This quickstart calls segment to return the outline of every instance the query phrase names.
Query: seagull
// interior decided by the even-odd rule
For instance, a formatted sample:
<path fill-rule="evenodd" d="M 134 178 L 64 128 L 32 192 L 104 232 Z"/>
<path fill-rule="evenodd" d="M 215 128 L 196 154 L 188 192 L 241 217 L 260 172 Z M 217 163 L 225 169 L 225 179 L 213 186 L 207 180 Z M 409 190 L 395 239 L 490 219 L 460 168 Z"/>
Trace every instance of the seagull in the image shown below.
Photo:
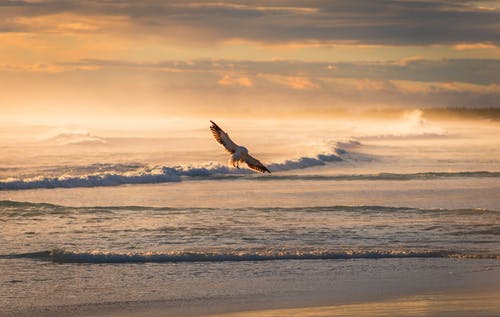
<path fill-rule="evenodd" d="M 239 169 L 239 163 L 242 162 L 246 163 L 250 169 L 263 173 L 267 172 L 271 173 L 268 168 L 263 165 L 260 161 L 248 154 L 247 148 L 240 146 L 236 144 L 230 139 L 229 134 L 224 131 L 214 122 L 210 120 L 211 124 L 210 129 L 213 135 L 217 142 L 224 146 L 225 149 L 232 155 L 228 161 L 228 165 L 235 167 Z"/>

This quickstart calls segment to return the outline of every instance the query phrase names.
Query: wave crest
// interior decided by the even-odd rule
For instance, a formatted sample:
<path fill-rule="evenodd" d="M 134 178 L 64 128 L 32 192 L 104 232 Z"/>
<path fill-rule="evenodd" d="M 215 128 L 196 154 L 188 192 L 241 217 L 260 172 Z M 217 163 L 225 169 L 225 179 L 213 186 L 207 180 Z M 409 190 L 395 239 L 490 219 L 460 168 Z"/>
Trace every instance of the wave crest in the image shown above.
<path fill-rule="evenodd" d="M 22 179 L 9 179 L 0 181 L 0 190 L 20 190 L 24 189 L 93 187 L 102 186 L 114 186 L 128 184 L 148 184 L 172 182 L 179 182 L 184 178 L 208 178 L 213 180 L 238 178 L 254 173 L 246 169 L 234 170 L 222 165 L 213 164 L 205 167 L 190 166 L 186 167 L 174 167 L 144 168 L 135 171 L 121 172 L 109 172 L 79 176 L 41 177 Z M 328 175 L 256 175 L 247 179 L 255 181 L 305 180 L 318 181 L 354 181 L 358 180 L 379 181 L 385 181 L 430 180 L 444 178 L 500 178 L 500 172 L 480 171 L 467 171 L 465 172 L 437 172 L 403 173 L 356 174 Z M 314 166 L 325 165 L 328 160 L 336 161 L 335 156 L 323 157 L 319 155 L 317 159 L 303 158 L 278 164 L 271 164 L 269 168 L 274 172 L 279 171 L 286 171 Z"/>
<path fill-rule="evenodd" d="M 407 258 L 460 258 L 483 259 L 500 259 L 500 255 L 494 254 L 483 254 L 475 252 L 464 252 L 448 250 L 337 250 L 311 249 L 270 249 L 248 250 L 226 250 L 210 252 L 194 251 L 148 252 L 124 253 L 100 251 L 81 252 L 77 251 L 68 251 L 56 249 L 56 250 L 0 256 L 4 258 L 27 258 L 58 263 L 166 263 L 189 262 L 230 262 L 283 260 L 325 260 L 360 259 Z"/>
<path fill-rule="evenodd" d="M 25 213 L 31 215 L 36 211 L 40 215 L 69 213 L 108 213 L 124 211 L 141 211 L 172 212 L 191 212 L 196 213 L 205 211 L 222 210 L 242 211 L 285 212 L 342 212 L 365 213 L 396 213 L 394 212 L 439 213 L 467 214 L 490 213 L 499 213 L 500 210 L 493 210 L 480 208 L 458 209 L 425 209 L 409 207 L 378 206 L 376 205 L 343 205 L 321 206 L 295 207 L 251 207 L 222 209 L 218 208 L 208 208 L 186 207 L 182 208 L 168 207 L 136 206 L 81 206 L 79 207 L 59 205 L 47 203 L 28 202 L 7 200 L 0 200 L 0 207 L 2 210 L 2 215 L 21 216 Z"/>

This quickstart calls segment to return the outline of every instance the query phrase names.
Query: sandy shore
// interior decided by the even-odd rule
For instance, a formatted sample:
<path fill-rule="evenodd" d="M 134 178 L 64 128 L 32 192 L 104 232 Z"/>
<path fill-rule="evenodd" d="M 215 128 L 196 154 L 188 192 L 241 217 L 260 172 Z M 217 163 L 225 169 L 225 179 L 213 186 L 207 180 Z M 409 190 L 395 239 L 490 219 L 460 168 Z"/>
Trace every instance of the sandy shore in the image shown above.
<path fill-rule="evenodd" d="M 215 315 L 206 315 L 203 317 L 276 317 L 280 316 L 297 317 L 363 316 L 434 316 L 438 317 L 451 316 L 459 317 L 482 316 L 500 316 L 500 292 L 490 292 L 492 293 L 469 294 L 434 294 L 405 297 L 389 300 L 364 303 L 329 306 L 325 306 L 285 309 L 279 309 L 255 311 L 250 311 Z"/>
<path fill-rule="evenodd" d="M 6 316 L 45 316 L 60 317 L 64 316 L 95 317 L 230 317 L 325 317 L 369 316 L 380 317 L 386 316 L 415 317 L 423 316 L 430 317 L 500 317 L 500 290 L 490 291 L 455 293 L 431 293 L 380 300 L 323 306 L 297 307 L 290 307 L 276 308 L 277 303 L 252 302 L 241 300 L 226 302 L 214 302 L 209 299 L 200 301 L 180 302 L 118 303 L 106 305 L 62 306 L 55 309 L 49 309 L 25 312 Z M 258 307 L 258 310 L 251 310 L 251 306 Z"/>
<path fill-rule="evenodd" d="M 87 288 L 80 287 L 74 291 L 76 303 L 61 300 L 44 304 L 43 300 L 50 299 L 51 293 L 35 298 L 29 303 L 18 302 L 19 306 L 0 307 L 0 317 L 34 316 L 39 317 L 201 317 L 276 317 L 280 316 L 303 317 L 350 316 L 439 316 L 460 317 L 487 316 L 500 317 L 500 268 L 496 260 L 412 259 L 397 260 L 388 259 L 383 260 L 337 261 L 309 261 L 265 263 L 254 263 L 251 267 L 253 271 L 249 278 L 243 278 L 240 273 L 236 282 L 231 280 L 229 268 L 242 270 L 247 265 L 236 263 L 221 266 L 226 277 L 220 276 L 219 286 L 215 280 L 213 271 L 208 280 L 202 276 L 197 277 L 192 285 L 202 291 L 195 297 L 195 289 L 188 287 L 188 280 L 184 279 L 178 284 L 161 283 L 164 299 L 128 300 L 124 295 L 145 291 L 145 288 L 124 287 L 124 293 L 118 293 L 122 288 L 105 288 L 119 295 L 115 301 L 96 300 Z M 132 275 L 135 268 L 138 272 L 151 271 L 157 279 L 165 269 L 165 265 L 147 266 L 94 266 L 76 267 L 82 269 L 91 270 L 92 281 L 98 280 L 104 282 L 98 272 L 110 274 L 109 270 Z M 302 276 L 288 274 L 275 277 L 276 272 L 291 269 L 297 273 L 299 267 L 306 273 Z M 257 268 L 271 270 L 272 274 L 256 280 Z M 252 288 L 253 292 L 237 294 L 244 286 Z M 178 296 L 167 297 L 169 288 Z M 205 265 L 196 267 L 205 271 L 211 269 Z M 125 285 L 133 285 L 133 281 L 125 280 Z M 338 264 L 343 270 L 334 270 Z M 271 289 L 277 282 L 279 287 Z M 226 288 L 229 293 L 221 293 Z M 63 267 L 58 266 L 59 273 Z"/>

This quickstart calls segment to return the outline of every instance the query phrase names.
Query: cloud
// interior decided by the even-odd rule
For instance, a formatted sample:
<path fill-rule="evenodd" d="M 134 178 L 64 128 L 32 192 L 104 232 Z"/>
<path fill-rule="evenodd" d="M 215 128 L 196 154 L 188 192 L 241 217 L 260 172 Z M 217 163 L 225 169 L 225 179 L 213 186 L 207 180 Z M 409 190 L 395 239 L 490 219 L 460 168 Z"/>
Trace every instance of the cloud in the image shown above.
<path fill-rule="evenodd" d="M 295 61 L 247 61 L 205 60 L 149 62 L 137 63 L 115 60 L 84 60 L 77 63 L 59 63 L 66 71 L 47 74 L 37 71 L 0 71 L 0 86 L 4 87 L 0 99 L 1 105 L 17 105 L 13 107 L 5 106 L 1 113 L 29 113 L 33 116 L 64 114 L 68 116 L 78 116 L 82 113 L 95 117 L 121 115 L 149 115 L 157 117 L 166 115 L 193 114 L 230 115 L 244 113 L 261 113 L 273 105 L 277 112 L 304 113 L 318 113 L 332 109 L 346 107 L 493 107 L 500 108 L 500 81 L 498 77 L 500 61 L 490 60 L 444 60 L 440 61 L 416 60 L 402 66 L 395 62 L 377 63 L 336 63 L 334 71 L 327 68 L 330 63 L 310 63 Z"/>
<path fill-rule="evenodd" d="M 182 41 L 196 44 L 209 43 L 213 44 L 238 39 L 268 43 L 297 43 L 306 42 L 399 45 L 414 45 L 480 43 L 500 44 L 500 30 L 498 26 L 500 12 L 493 1 L 482 1 L 480 5 L 474 0 L 439 0 L 435 1 L 421 0 L 360 0 L 355 2 L 348 0 L 320 0 L 304 2 L 293 0 L 218 2 L 182 1 L 178 0 L 166 1 L 155 0 L 137 1 L 128 0 L 116 1 L 85 1 L 81 0 L 65 1 L 50 0 L 37 2 L 15 1 L 1 1 L 0 32 L 23 32 L 27 30 L 42 32 L 48 29 L 40 29 L 21 23 L 19 19 L 34 20 L 48 16 L 69 15 L 78 16 L 82 21 L 60 23 L 59 32 L 76 31 L 95 31 L 119 34 L 148 36 L 170 41 Z M 97 22 L 108 21 L 117 17 L 127 20 L 126 24 L 107 24 L 103 27 Z M 48 27 L 51 31 L 58 28 Z"/>
<path fill-rule="evenodd" d="M 313 83 L 311 79 L 306 77 L 290 77 L 286 78 L 286 81 L 290 87 L 301 90 L 306 89 L 312 89 L 319 88 L 318 84 Z"/>
<path fill-rule="evenodd" d="M 10 32 L 21 32 L 35 34 L 54 34 L 91 33 L 107 31 L 126 27 L 126 17 L 111 16 L 103 15 L 82 15 L 76 12 L 72 13 L 61 12 L 52 14 L 34 15 L 7 16 L 3 25 L 9 27 Z M 5 31 L 2 33 L 9 33 Z"/>
<path fill-rule="evenodd" d="M 194 8 L 210 8 L 229 9 L 233 10 L 233 9 L 245 11 L 257 11 L 279 13 L 300 13 L 305 14 L 314 13 L 318 11 L 318 9 L 313 7 L 299 6 L 271 6 L 273 5 L 267 6 L 264 4 L 260 5 L 256 3 L 255 5 L 238 3 L 209 2 L 202 3 L 200 2 L 189 2 L 185 3 L 180 3 L 174 4 L 179 7 Z"/>
<path fill-rule="evenodd" d="M 459 51 L 469 50 L 486 49 L 496 49 L 500 48 L 498 46 L 491 43 L 460 43 L 453 46 L 454 48 L 455 49 Z"/>
<path fill-rule="evenodd" d="M 0 64 L 0 71 L 17 72 L 29 72 L 50 73 L 54 73 L 63 72 L 66 70 L 63 66 L 55 64 L 26 64 L 16 65 L 4 64 Z"/>
<path fill-rule="evenodd" d="M 115 60 L 103 60 L 87 59 L 76 62 L 58 63 L 59 66 L 71 69 L 78 67 L 107 69 L 126 68 L 140 70 L 153 70 L 165 72 L 184 72 L 225 74 L 218 81 L 236 83 L 240 77 L 243 82 L 249 80 L 254 82 L 253 78 L 261 75 L 276 76 L 275 81 L 293 87 L 294 85 L 309 88 L 318 87 L 314 82 L 314 78 L 352 78 L 378 80 L 400 80 L 430 82 L 462 82 L 476 84 L 484 84 L 499 83 L 500 59 L 454 59 L 428 60 L 417 57 L 411 57 L 401 60 L 382 62 L 341 62 L 335 63 L 280 60 L 272 61 L 230 60 L 219 60 L 201 59 L 184 61 L 180 60 L 171 60 L 155 62 L 134 62 Z"/>
<path fill-rule="evenodd" d="M 395 80 L 390 82 L 396 90 L 403 93 L 416 94 L 414 93 L 427 94 L 452 93 L 461 93 L 484 94 L 500 94 L 500 84 L 479 85 L 457 82 L 425 82 L 403 81 Z"/>
<path fill-rule="evenodd" d="M 296 90 L 304 90 L 315 89 L 319 88 L 319 85 L 313 82 L 311 79 L 304 76 L 281 76 L 273 75 L 271 76 L 264 76 L 269 80 L 286 86 Z"/>
<path fill-rule="evenodd" d="M 253 81 L 249 78 L 245 76 L 233 76 L 225 74 L 221 79 L 217 81 L 219 85 L 226 86 L 235 86 L 248 87 L 252 87 L 253 85 Z"/>
<path fill-rule="evenodd" d="M 270 109 L 269 105 L 285 111 L 305 113 L 343 107 L 400 106 L 408 107 L 465 106 L 499 108 L 500 40 L 500 11 L 498 1 L 454 0 L 313 0 L 309 1 L 289 0 L 196 1 L 124 0 L 114 1 L 54 0 L 12 1 L 0 0 L 0 41 L 3 45 L 0 54 L 1 115 L 11 114 L 54 117 L 58 115 L 99 117 L 119 115 L 134 117 L 139 113 L 156 117 L 181 113 L 246 112 L 259 114 Z"/>
<path fill-rule="evenodd" d="M 396 61 L 396 64 L 403 67 L 406 67 L 412 64 L 412 63 L 424 61 L 426 60 L 421 57 L 415 56 L 410 56 L 412 57 L 407 57 Z"/>

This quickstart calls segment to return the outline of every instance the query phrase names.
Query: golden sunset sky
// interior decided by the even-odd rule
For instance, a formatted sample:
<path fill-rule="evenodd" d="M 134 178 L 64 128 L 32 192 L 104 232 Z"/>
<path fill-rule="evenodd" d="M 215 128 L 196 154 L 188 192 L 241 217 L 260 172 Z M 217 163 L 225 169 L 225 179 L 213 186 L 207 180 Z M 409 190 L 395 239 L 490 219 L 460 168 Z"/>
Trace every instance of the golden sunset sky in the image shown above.
<path fill-rule="evenodd" d="M 500 1 L 445 0 L 433 1 L 417 0 L 229 1 L 35 0 L 0 0 L 0 106 L 3 120 L 17 121 L 72 120 L 104 118 L 158 118 L 172 116 L 240 116 L 321 114 L 340 109 L 359 109 L 369 107 L 427 108 L 432 107 L 500 107 Z"/>

